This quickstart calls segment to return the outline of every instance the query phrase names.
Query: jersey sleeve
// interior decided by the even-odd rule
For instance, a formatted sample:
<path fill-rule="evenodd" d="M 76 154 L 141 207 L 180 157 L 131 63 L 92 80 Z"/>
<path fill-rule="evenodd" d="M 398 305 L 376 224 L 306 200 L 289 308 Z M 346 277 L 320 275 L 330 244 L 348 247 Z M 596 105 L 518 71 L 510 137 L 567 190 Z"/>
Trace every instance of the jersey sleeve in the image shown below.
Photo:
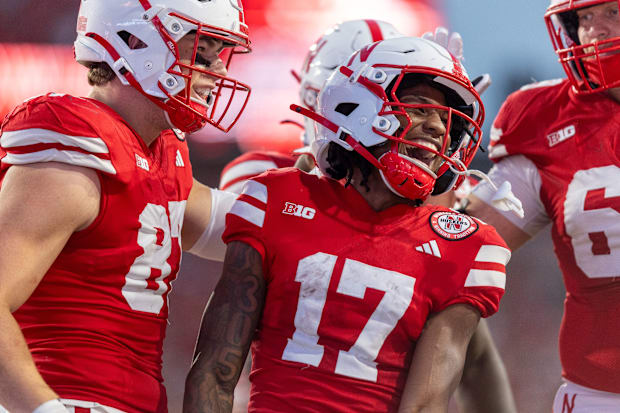
<path fill-rule="evenodd" d="M 224 167 L 220 178 L 219 189 L 225 190 L 231 192 L 240 193 L 246 181 L 268 170 L 273 169 L 293 166 L 295 162 L 295 158 L 289 155 L 272 152 L 248 152 L 236 158 Z"/>
<path fill-rule="evenodd" d="M 490 133 L 490 142 L 488 147 L 489 157 L 495 163 L 508 156 L 520 154 L 527 155 L 533 150 L 537 150 L 536 134 L 532 132 L 544 127 L 549 120 L 539 115 L 548 104 L 550 89 L 563 82 L 563 79 L 554 79 L 527 85 L 507 97 L 493 123 Z"/>
<path fill-rule="evenodd" d="M 484 227 L 482 236 L 472 237 L 472 241 L 476 240 L 474 259 L 465 265 L 463 275 L 459 276 L 460 287 L 453 296 L 444 301 L 440 307 L 439 311 L 455 304 L 468 304 L 479 310 L 482 317 L 489 317 L 498 311 L 500 301 L 505 291 L 506 275 L 506 266 L 512 254 L 503 240 L 492 227 L 481 223 Z"/>
<path fill-rule="evenodd" d="M 79 104 L 74 102 L 80 99 L 61 95 L 47 95 L 30 100 L 24 103 L 5 118 L 0 131 L 1 167 L 5 169 L 12 165 L 20 165 L 45 162 L 59 162 L 98 170 L 114 176 L 117 172 L 111 160 L 110 149 L 106 140 L 95 132 L 84 110 L 80 110 Z"/>
<path fill-rule="evenodd" d="M 265 267 L 266 257 L 267 252 L 265 230 L 267 208 L 269 200 L 269 188 L 268 183 L 258 178 L 247 180 L 241 193 L 232 205 L 231 209 L 226 216 L 226 227 L 222 236 L 223 241 L 227 244 L 233 241 L 240 241 L 246 243 L 258 251 L 263 260 L 263 267 Z"/>

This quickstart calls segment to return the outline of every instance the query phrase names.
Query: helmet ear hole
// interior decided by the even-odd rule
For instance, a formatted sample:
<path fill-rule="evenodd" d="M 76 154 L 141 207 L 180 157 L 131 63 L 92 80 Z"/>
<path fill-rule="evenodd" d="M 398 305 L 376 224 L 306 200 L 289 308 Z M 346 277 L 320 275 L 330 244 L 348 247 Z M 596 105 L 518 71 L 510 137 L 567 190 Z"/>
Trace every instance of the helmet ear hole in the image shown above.
<path fill-rule="evenodd" d="M 120 31 L 116 33 L 131 50 L 143 49 L 148 47 L 148 45 L 136 36 L 126 31 Z"/>
<path fill-rule="evenodd" d="M 339 113 L 344 114 L 342 115 L 348 116 L 360 105 L 356 103 L 339 103 L 334 110 Z"/>

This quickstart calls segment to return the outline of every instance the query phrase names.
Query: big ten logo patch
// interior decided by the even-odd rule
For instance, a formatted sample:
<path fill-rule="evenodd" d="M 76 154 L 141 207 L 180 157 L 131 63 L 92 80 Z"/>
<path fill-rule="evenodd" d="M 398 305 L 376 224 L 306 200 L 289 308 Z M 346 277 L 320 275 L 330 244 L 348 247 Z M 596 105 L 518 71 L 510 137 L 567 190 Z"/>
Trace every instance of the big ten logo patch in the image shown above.
<path fill-rule="evenodd" d="M 469 216 L 452 212 L 442 211 L 432 213 L 429 219 L 433 231 L 443 238 L 449 240 L 458 240 L 466 238 L 478 230 L 478 224 Z"/>
<path fill-rule="evenodd" d="M 289 202 L 286 202 L 284 208 L 282 212 L 283 214 L 292 215 L 310 220 L 314 218 L 316 211 L 315 209 L 308 207 L 304 207 L 304 206 Z"/>
<path fill-rule="evenodd" d="M 562 129 L 553 132 L 548 135 L 547 136 L 549 147 L 555 146 L 557 144 L 561 142 L 574 136 L 576 132 L 575 126 L 573 124 Z"/>

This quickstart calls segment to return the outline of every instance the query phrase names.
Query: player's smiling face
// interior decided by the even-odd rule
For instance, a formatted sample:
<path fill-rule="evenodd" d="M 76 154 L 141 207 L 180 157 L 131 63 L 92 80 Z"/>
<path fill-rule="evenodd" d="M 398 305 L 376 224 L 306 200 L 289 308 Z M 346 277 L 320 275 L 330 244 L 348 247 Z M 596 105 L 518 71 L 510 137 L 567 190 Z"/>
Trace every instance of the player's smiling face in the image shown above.
<path fill-rule="evenodd" d="M 411 122 L 411 126 L 403 138 L 424 147 L 440 152 L 446 136 L 446 128 L 449 114 L 447 110 L 428 107 L 407 107 L 405 111 Z M 424 82 L 417 85 L 399 89 L 397 95 L 400 101 L 405 104 L 428 104 L 446 106 L 446 99 L 443 92 Z M 431 151 L 411 145 L 399 144 L 399 152 L 423 162 L 435 173 L 443 162 L 442 158 Z M 408 121 L 403 115 L 397 115 L 403 129 L 408 126 Z M 448 134 L 446 148 L 450 144 Z"/>
<path fill-rule="evenodd" d="M 614 37 L 620 36 L 620 20 L 617 0 L 576 10 L 579 25 L 578 30 L 578 37 L 581 44 L 586 44 L 604 41 Z M 585 52 L 594 52 L 593 48 L 587 48 Z M 602 45 L 601 48 L 609 47 L 609 45 Z"/>
<path fill-rule="evenodd" d="M 201 36 L 198 44 L 194 66 L 221 76 L 226 76 L 227 72 L 225 66 L 220 57 L 224 47 L 223 43 L 221 40 L 206 36 Z M 198 100 L 203 104 L 207 102 L 212 90 L 215 88 L 218 78 L 195 70 L 191 74 L 191 97 Z M 189 33 L 181 39 L 178 43 L 180 58 L 181 63 L 190 65 L 194 51 L 195 37 L 195 33 Z M 189 73 L 188 69 L 182 68 L 183 73 Z"/>

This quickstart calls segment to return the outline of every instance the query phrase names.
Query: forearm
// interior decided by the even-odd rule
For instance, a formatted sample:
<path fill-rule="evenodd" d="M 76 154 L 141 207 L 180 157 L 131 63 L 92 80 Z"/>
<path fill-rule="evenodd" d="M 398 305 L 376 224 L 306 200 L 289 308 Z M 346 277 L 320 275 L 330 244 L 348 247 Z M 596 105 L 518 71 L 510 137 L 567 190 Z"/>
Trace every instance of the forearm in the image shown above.
<path fill-rule="evenodd" d="M 7 308 L 1 308 L 0 313 L 0 354 L 0 404 L 12 413 L 30 413 L 41 404 L 59 397 L 45 382 L 37 370 L 22 333 L 15 319 Z"/>
<path fill-rule="evenodd" d="M 242 370 L 263 306 L 265 291 L 265 282 L 262 275 L 262 259 L 257 251 L 243 243 L 233 242 L 228 246 L 223 274 L 205 311 L 196 348 L 194 362 L 187 378 L 185 388 L 184 413 L 215 412 L 230 412 L 232 408 L 234 390 Z"/>
<path fill-rule="evenodd" d="M 465 412 L 496 413 L 516 413 L 516 407 L 506 370 L 494 344 L 486 323 L 482 320 L 469 346 L 462 378 L 456 393 L 456 399 L 460 411 Z"/>
<path fill-rule="evenodd" d="M 256 325 L 249 317 L 242 314 L 233 314 L 233 304 L 226 303 L 217 288 L 206 309 L 197 346 L 193 364 L 186 380 L 183 412 L 188 413 L 195 413 L 204 412 L 219 413 L 232 411 L 234 390 L 239 379 L 248 351 Z"/>
<path fill-rule="evenodd" d="M 497 361 L 487 360 L 481 360 L 481 364 L 475 368 L 464 373 L 462 380 L 457 390 L 456 395 L 457 404 L 461 412 L 498 413 L 515 413 L 517 412 L 514 400 L 506 372 L 500 359 L 501 368 L 497 365 Z"/>
<path fill-rule="evenodd" d="M 403 397 L 398 412 L 401 413 L 447 413 L 448 409 L 449 401 L 458 384 L 459 376 L 464 362 L 464 354 L 458 354 L 455 352 L 438 352 L 433 354 L 429 354 L 428 365 L 422 366 L 419 363 L 412 368 L 428 368 L 428 380 L 417 382 L 416 397 Z M 435 382 L 435 377 L 447 377 L 451 375 L 453 379 L 441 386 L 437 386 Z M 453 374 L 457 371 L 459 374 Z"/>
<path fill-rule="evenodd" d="M 476 329 L 480 315 L 477 311 L 468 305 L 456 304 L 429 318 L 421 335 L 418 340 L 399 407 L 399 413 L 447 413 L 449 401 L 460 380 L 465 361 L 468 344 Z"/>
<path fill-rule="evenodd" d="M 210 412 L 217 413 L 225 412 L 229 413 L 232 412 L 234 388 L 238 380 L 240 371 L 238 375 L 231 371 L 227 373 L 218 369 L 217 366 L 218 362 L 217 357 L 213 354 L 200 353 L 195 358 L 186 380 L 183 410 L 186 413 Z M 233 356 L 225 355 L 222 361 L 226 361 L 227 356 L 231 359 L 236 359 L 237 355 L 231 355 Z"/>

